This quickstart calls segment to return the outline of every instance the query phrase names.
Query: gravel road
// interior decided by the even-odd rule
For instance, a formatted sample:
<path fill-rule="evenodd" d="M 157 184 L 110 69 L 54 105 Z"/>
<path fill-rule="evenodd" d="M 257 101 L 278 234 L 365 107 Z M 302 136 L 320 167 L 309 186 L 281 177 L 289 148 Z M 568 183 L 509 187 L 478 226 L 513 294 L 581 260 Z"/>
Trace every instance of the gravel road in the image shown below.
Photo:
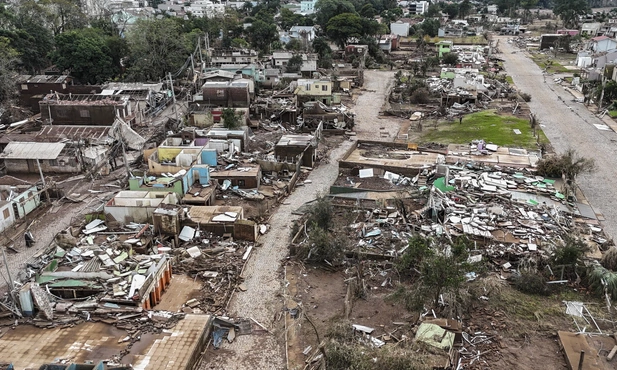
<path fill-rule="evenodd" d="M 245 285 L 248 291 L 236 293 L 230 305 L 229 315 L 233 317 L 252 317 L 270 329 L 281 325 L 273 320 L 282 307 L 282 284 L 281 261 L 287 257 L 291 222 L 298 217 L 291 213 L 307 202 L 313 200 L 320 194 L 327 193 L 329 187 L 338 176 L 338 162 L 354 141 L 344 142 L 330 153 L 330 162 L 320 164 L 308 177 L 309 183 L 297 188 L 276 211 L 270 219 L 270 231 L 259 240 L 262 246 L 254 250 L 244 270 Z M 279 329 L 274 335 L 254 335 L 238 336 L 233 343 L 224 343 L 221 350 L 206 358 L 199 369 L 286 369 L 284 334 Z M 390 72 L 366 71 L 365 76 L 365 92 L 357 99 L 355 109 L 356 115 L 356 130 L 361 137 L 379 140 L 374 133 L 380 129 L 376 125 L 388 85 L 394 73 Z M 388 132 L 393 128 L 388 125 Z"/>
<path fill-rule="evenodd" d="M 582 157 L 595 158 L 597 169 L 594 173 L 580 176 L 577 181 L 596 213 L 601 213 L 605 218 L 603 225 L 607 234 L 614 238 L 617 234 L 617 189 L 611 181 L 617 179 L 617 168 L 615 164 L 615 155 L 617 151 L 617 133 L 597 129 L 593 124 L 605 124 L 602 120 L 590 113 L 583 104 L 574 102 L 571 94 L 554 82 L 553 76 L 544 74 L 538 66 L 514 45 L 507 42 L 508 37 L 495 37 L 499 40 L 499 46 L 507 74 L 511 76 L 518 90 L 532 94 L 532 99 L 529 105 L 538 118 L 546 135 L 557 152 L 561 153 L 571 148 L 576 150 Z"/>

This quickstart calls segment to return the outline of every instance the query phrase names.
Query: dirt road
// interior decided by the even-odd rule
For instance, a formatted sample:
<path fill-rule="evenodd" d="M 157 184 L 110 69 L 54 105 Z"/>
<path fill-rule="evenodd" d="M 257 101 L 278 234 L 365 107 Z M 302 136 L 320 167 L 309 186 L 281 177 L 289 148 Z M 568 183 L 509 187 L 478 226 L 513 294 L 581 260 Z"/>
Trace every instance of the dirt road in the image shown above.
<path fill-rule="evenodd" d="M 364 92 L 357 98 L 354 110 L 356 117 L 356 123 L 355 130 L 359 139 L 370 140 L 392 141 L 397 136 L 400 126 L 400 120 L 390 117 L 379 116 L 379 112 L 382 110 L 387 98 L 386 94 L 393 83 L 394 71 L 378 71 L 366 70 L 364 75 L 365 79 Z M 387 137 L 385 134 L 380 135 L 380 133 L 387 133 Z"/>
<path fill-rule="evenodd" d="M 331 152 L 329 163 L 322 164 L 309 174 L 310 183 L 296 189 L 277 210 L 270 219 L 270 231 L 259 240 L 262 246 L 254 250 L 244 272 L 246 291 L 236 293 L 230 305 L 229 314 L 233 317 L 252 317 L 271 330 L 273 334 L 261 334 L 238 336 L 232 344 L 224 343 L 223 348 L 217 351 L 210 351 L 202 364 L 200 369 L 286 369 L 284 334 L 281 322 L 275 322 L 275 316 L 284 309 L 282 302 L 282 284 L 281 261 L 287 257 L 291 222 L 298 217 L 291 213 L 305 203 L 314 199 L 320 194 L 325 193 L 338 175 L 338 162 L 347 149 L 351 147 L 353 141 L 347 141 Z M 356 115 L 356 131 L 364 137 L 370 137 L 372 132 L 379 130 L 378 121 L 378 114 L 384 101 L 385 93 L 393 72 L 384 72 L 368 71 L 365 75 L 365 91 L 357 100 L 355 109 Z M 372 137 L 375 141 L 380 139 Z"/>
<path fill-rule="evenodd" d="M 616 155 L 617 151 L 617 133 L 597 129 L 593 124 L 605 124 L 602 120 L 590 113 L 583 104 L 574 102 L 571 94 L 555 83 L 552 76 L 543 74 L 540 68 L 519 49 L 506 41 L 508 37 L 497 37 L 502 55 L 498 55 L 505 60 L 504 66 L 508 75 L 512 76 L 514 83 L 520 91 L 529 93 L 533 96 L 529 106 L 539 119 L 543 130 L 557 152 L 561 153 L 572 147 L 582 156 L 596 159 L 597 170 L 592 174 L 580 176 L 577 181 L 595 211 L 604 215 L 606 219 L 603 223 L 606 232 L 613 238 L 617 235 L 617 189 L 611 181 L 617 179 Z"/>

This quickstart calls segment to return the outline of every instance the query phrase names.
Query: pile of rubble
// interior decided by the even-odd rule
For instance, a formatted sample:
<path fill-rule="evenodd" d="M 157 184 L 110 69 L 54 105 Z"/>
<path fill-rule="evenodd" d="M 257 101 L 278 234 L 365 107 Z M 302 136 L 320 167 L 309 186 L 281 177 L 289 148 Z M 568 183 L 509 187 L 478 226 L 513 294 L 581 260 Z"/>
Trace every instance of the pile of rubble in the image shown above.
<path fill-rule="evenodd" d="M 357 209 L 354 221 L 347 226 L 348 232 L 356 237 L 351 246 L 375 257 L 384 258 L 400 256 L 404 251 L 412 234 L 452 238 L 466 236 L 475 243 L 476 249 L 470 258 L 477 262 L 487 257 L 505 270 L 515 269 L 520 258 L 531 256 L 542 258 L 551 256 L 556 244 L 568 236 L 579 235 L 596 255 L 610 246 L 610 242 L 605 236 L 592 208 L 561 192 L 561 180 L 547 179 L 525 170 L 495 166 L 491 167 L 473 164 L 457 165 L 438 165 L 423 170 L 414 178 L 403 177 L 407 195 L 419 200 L 427 199 L 423 206 L 416 209 L 406 209 L 385 204 L 373 209 Z M 473 150 L 480 153 L 492 144 L 477 143 Z"/>
<path fill-rule="evenodd" d="M 82 321 L 101 321 L 127 330 L 131 336 L 127 341 L 145 331 L 166 328 L 183 316 L 172 313 L 154 310 L 164 292 L 171 282 L 172 272 L 189 274 L 193 278 L 205 281 L 200 297 L 186 302 L 184 312 L 196 312 L 219 313 L 224 311 L 233 291 L 241 284 L 240 274 L 254 245 L 250 242 L 235 241 L 229 236 L 216 236 L 211 233 L 194 230 L 189 238 L 184 231 L 176 238 L 155 236 L 151 225 L 130 224 L 121 229 L 109 232 L 103 220 L 96 218 L 82 228 L 73 227 L 58 234 L 49 249 L 25 270 L 20 278 L 23 283 L 15 281 L 12 293 L 1 305 L 9 311 L 4 316 L 18 317 L 20 322 L 30 322 L 39 327 L 49 327 L 74 325 Z"/>

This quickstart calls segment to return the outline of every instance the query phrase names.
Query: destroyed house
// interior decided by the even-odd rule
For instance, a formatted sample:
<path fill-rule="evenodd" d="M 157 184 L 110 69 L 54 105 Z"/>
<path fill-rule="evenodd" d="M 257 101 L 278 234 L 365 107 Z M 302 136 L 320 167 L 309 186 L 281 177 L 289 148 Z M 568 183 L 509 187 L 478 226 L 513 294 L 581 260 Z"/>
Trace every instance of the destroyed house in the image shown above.
<path fill-rule="evenodd" d="M 262 173 L 260 165 L 248 165 L 242 164 L 237 167 L 216 171 L 212 171 L 210 175 L 212 179 L 217 181 L 219 185 L 223 185 L 227 179 L 230 183 L 230 186 L 234 187 L 236 186 L 242 189 L 255 189 L 259 187 Z"/>
<path fill-rule="evenodd" d="M 313 135 L 284 135 L 275 146 L 275 155 L 279 161 L 291 162 L 295 162 L 296 158 L 301 154 L 301 161 L 303 166 L 309 167 L 313 167 L 316 159 L 316 155 L 317 141 Z"/>
<path fill-rule="evenodd" d="M 8 175 L 0 177 L 0 232 L 4 231 L 12 227 L 17 220 L 24 218 L 41 204 L 40 195 L 37 186 Z"/>
<path fill-rule="evenodd" d="M 221 82 L 225 82 L 233 80 L 236 78 L 236 74 L 232 72 L 228 71 L 220 70 L 212 70 L 214 71 L 209 71 L 203 74 L 202 79 L 204 82 L 206 81 Z"/>
<path fill-rule="evenodd" d="M 48 173 L 79 173 L 82 169 L 82 164 L 76 149 L 69 147 L 63 143 L 12 142 L 9 142 L 0 155 L 0 160 L 3 160 L 8 173 L 33 173 L 38 174 L 39 172 Z"/>
<path fill-rule="evenodd" d="M 114 225 L 119 226 L 131 223 L 153 223 L 153 211 L 163 204 L 179 204 L 179 199 L 175 193 L 171 192 L 127 191 L 121 191 L 105 204 L 104 209 L 106 224 L 110 226 Z"/>
<path fill-rule="evenodd" d="M 188 211 L 187 217 L 188 219 L 186 223 L 205 231 L 210 232 L 218 236 L 230 233 L 236 239 L 254 241 L 257 239 L 257 226 L 254 222 L 244 219 L 244 211 L 242 207 L 236 206 L 193 206 Z"/>
<path fill-rule="evenodd" d="M 144 151 L 145 158 L 147 158 L 148 166 L 148 172 L 155 175 L 168 174 L 174 175 L 181 171 L 185 171 L 194 165 L 198 164 L 202 164 L 202 153 L 203 147 L 160 147 L 153 150 L 148 150 Z"/>
<path fill-rule="evenodd" d="M 149 176 L 146 175 L 133 177 L 129 179 L 129 189 L 133 191 L 143 190 L 161 192 L 175 192 L 180 200 L 197 183 L 203 186 L 208 186 L 210 181 L 209 166 L 205 165 L 196 165 L 187 170 L 183 170 L 175 175 L 166 175 L 161 177 Z"/>
<path fill-rule="evenodd" d="M 221 121 L 222 112 L 223 108 L 201 103 L 194 103 L 190 105 L 189 117 L 189 121 L 192 126 L 201 128 L 213 126 L 216 123 L 222 122 Z"/>
<path fill-rule="evenodd" d="M 590 45 L 590 49 L 595 53 L 607 52 L 608 51 L 617 48 L 617 40 L 610 38 L 606 36 L 599 36 L 591 39 Z"/>
<path fill-rule="evenodd" d="M 45 123 L 49 123 L 53 125 L 90 125 L 111 126 L 114 122 L 117 115 L 129 123 L 132 119 L 133 115 L 128 96 L 110 95 L 93 95 L 59 94 L 48 94 L 44 99 L 39 102 L 41 113 L 41 118 Z"/>
<path fill-rule="evenodd" d="M 18 78 L 17 82 L 20 98 L 19 96 L 20 105 L 30 108 L 35 114 L 40 112 L 39 101 L 48 94 L 54 92 L 65 94 L 71 93 L 76 94 L 95 94 L 101 92 L 101 87 L 97 85 L 84 85 L 76 84 L 73 78 L 67 75 L 23 75 Z"/>
<path fill-rule="evenodd" d="M 230 107 L 241 107 L 248 108 L 251 102 L 250 89 L 249 90 L 250 85 L 248 81 L 244 80 L 235 80 L 233 81 L 225 82 L 207 81 L 202 87 L 202 98 L 204 103 L 217 106 Z"/>
<path fill-rule="evenodd" d="M 169 93 L 163 90 L 163 83 L 127 83 L 113 82 L 104 86 L 100 94 L 106 96 L 127 96 L 133 107 L 136 116 L 141 119 L 145 116 L 155 113 L 168 102 L 172 99 Z"/>
<path fill-rule="evenodd" d="M 555 47 L 556 43 L 560 37 L 563 37 L 563 35 L 557 34 L 542 34 L 540 38 L 540 50 L 550 49 L 551 48 Z"/>
<path fill-rule="evenodd" d="M 209 65 L 212 67 L 220 66 L 224 64 L 252 64 L 258 62 L 258 54 L 255 50 L 249 49 L 215 49 L 209 51 Z"/>
<path fill-rule="evenodd" d="M 330 105 L 332 102 L 332 82 L 328 80 L 301 79 L 297 81 L 297 87 L 294 92 L 300 105 L 308 101 L 319 101 L 326 105 Z"/>
<path fill-rule="evenodd" d="M 215 200 L 215 187 L 210 182 L 210 168 L 204 164 L 199 166 L 193 166 L 190 172 L 193 174 L 193 179 L 189 176 L 183 186 L 186 186 L 184 193 L 185 193 L 181 201 L 182 204 L 207 205 L 212 205 Z"/>
<path fill-rule="evenodd" d="M 352 128 L 354 125 L 354 114 L 350 111 L 339 108 L 329 107 L 319 102 L 305 102 L 303 112 L 302 110 L 303 127 L 303 131 L 307 128 L 312 131 L 316 129 L 321 122 L 323 125 L 323 129 L 339 129 Z"/>
<path fill-rule="evenodd" d="M 222 140 L 224 141 L 233 140 L 234 144 L 238 150 L 243 151 L 245 147 L 249 140 L 249 128 L 245 126 L 234 129 L 228 129 L 221 127 L 214 127 L 209 130 L 204 136 L 212 140 Z"/>

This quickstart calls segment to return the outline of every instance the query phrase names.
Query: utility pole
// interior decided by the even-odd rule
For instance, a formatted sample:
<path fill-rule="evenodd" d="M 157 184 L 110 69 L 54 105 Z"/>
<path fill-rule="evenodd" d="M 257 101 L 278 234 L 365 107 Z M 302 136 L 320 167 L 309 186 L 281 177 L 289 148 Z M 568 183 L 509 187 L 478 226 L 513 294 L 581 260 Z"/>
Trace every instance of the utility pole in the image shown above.
<path fill-rule="evenodd" d="M 11 290 L 10 294 L 14 301 L 13 292 L 14 288 L 15 288 L 13 279 L 12 279 L 7 261 L 5 252 L 5 248 L 2 248 L 2 252 L 4 264 L 6 268 L 6 270 L 10 285 L 10 290 Z"/>
<path fill-rule="evenodd" d="M 175 116 L 176 122 L 179 122 L 177 109 L 176 104 L 176 98 L 174 88 L 173 81 L 170 71 L 168 74 L 170 86 L 171 88 L 173 103 L 173 109 Z"/>

